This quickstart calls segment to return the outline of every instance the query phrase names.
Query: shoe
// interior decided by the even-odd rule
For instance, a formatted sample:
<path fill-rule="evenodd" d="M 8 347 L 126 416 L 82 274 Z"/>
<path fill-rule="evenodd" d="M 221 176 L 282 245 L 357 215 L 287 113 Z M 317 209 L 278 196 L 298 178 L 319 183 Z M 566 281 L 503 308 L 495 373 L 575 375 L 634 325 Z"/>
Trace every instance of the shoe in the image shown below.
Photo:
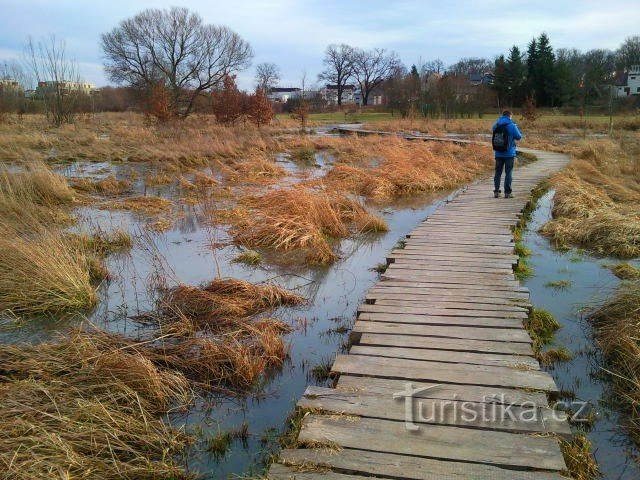
<path fill-rule="evenodd" d="M 494 192 L 494 198 L 500 198 L 500 192 Z"/>
<path fill-rule="evenodd" d="M 509 199 L 510 198 L 514 198 L 514 196 L 510 193 L 506 193 L 505 196 L 505 198 Z"/>

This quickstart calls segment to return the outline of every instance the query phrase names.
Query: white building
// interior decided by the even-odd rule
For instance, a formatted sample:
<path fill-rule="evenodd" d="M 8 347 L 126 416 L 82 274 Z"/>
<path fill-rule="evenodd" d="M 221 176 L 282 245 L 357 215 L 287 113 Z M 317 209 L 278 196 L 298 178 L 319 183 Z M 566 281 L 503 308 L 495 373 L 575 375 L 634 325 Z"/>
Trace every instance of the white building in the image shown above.
<path fill-rule="evenodd" d="M 327 85 L 318 91 L 326 102 L 331 105 L 337 105 L 338 101 L 338 89 L 337 85 Z M 356 103 L 356 89 L 354 85 L 345 85 L 342 90 L 341 101 L 342 104 L 351 104 Z"/>
<path fill-rule="evenodd" d="M 274 102 L 285 103 L 290 99 L 295 99 L 301 97 L 301 89 L 293 87 L 275 87 L 271 88 L 267 97 L 270 100 Z"/>
<path fill-rule="evenodd" d="M 640 95 L 640 65 L 635 65 L 630 68 L 628 72 L 621 75 L 614 81 L 614 95 L 619 98 L 622 97 L 626 97 L 636 95 Z"/>

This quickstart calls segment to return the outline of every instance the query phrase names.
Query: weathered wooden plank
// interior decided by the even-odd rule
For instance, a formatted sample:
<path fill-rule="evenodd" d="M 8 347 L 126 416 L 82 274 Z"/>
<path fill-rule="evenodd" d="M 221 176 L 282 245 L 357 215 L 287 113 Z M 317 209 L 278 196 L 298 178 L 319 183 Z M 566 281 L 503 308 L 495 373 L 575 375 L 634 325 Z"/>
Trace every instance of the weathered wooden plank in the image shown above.
<path fill-rule="evenodd" d="M 487 353 L 467 352 L 421 348 L 378 346 L 363 345 L 362 342 L 357 345 L 353 345 L 349 351 L 349 355 L 362 355 L 432 361 L 447 363 L 454 363 L 499 366 L 515 368 L 523 368 L 535 370 L 541 369 L 539 363 L 535 358 L 519 355 L 508 355 Z"/>
<path fill-rule="evenodd" d="M 505 286 L 497 285 L 492 286 L 473 283 L 460 284 L 455 282 L 449 282 L 445 280 L 431 281 L 427 279 L 419 280 L 407 280 L 387 278 L 383 274 L 380 282 L 376 285 L 380 287 L 389 286 L 418 289 L 424 288 L 439 289 L 444 289 L 454 291 L 462 290 L 469 291 L 480 290 L 490 292 L 504 292 L 505 295 L 511 294 L 518 295 L 516 294 L 528 295 L 529 291 L 527 287 L 520 286 L 517 282 L 513 282 L 513 284 Z"/>
<path fill-rule="evenodd" d="M 387 322 L 379 320 L 371 321 L 361 318 L 356 321 L 352 330 L 353 333 L 381 333 L 403 335 L 413 335 L 429 337 L 455 338 L 459 339 L 480 340 L 485 340 L 501 342 L 516 342 L 530 344 L 531 340 L 527 332 L 523 329 L 509 327 L 507 328 L 480 326 L 433 325 L 426 323 L 415 323 Z"/>
<path fill-rule="evenodd" d="M 396 300 L 416 301 L 418 305 L 423 302 L 444 303 L 460 303 L 501 305 L 514 306 L 518 306 L 524 308 L 528 308 L 531 304 L 522 297 L 512 297 L 483 295 L 482 292 L 477 292 L 475 296 L 468 293 L 450 294 L 443 294 L 444 289 L 438 290 L 434 289 L 430 289 L 426 292 L 415 291 L 412 289 L 404 289 L 393 287 L 372 287 L 364 298 L 371 301 Z"/>
<path fill-rule="evenodd" d="M 343 449 L 338 453 L 323 449 L 284 449 L 280 455 L 280 461 L 287 464 L 310 468 L 315 465 L 320 467 L 331 468 L 338 471 L 395 478 L 405 478 L 411 480 L 522 480 L 567 480 L 557 473 L 538 471 L 521 471 L 502 468 L 498 466 L 450 461 L 352 449 Z"/>
<path fill-rule="evenodd" d="M 418 398 L 460 401 L 482 402 L 492 404 L 531 406 L 543 408 L 550 408 L 546 394 L 540 391 L 531 391 L 519 389 L 511 389 L 495 387 L 487 387 L 471 385 L 462 385 L 442 383 L 411 381 L 383 378 L 352 376 L 344 373 L 340 377 L 336 386 L 336 390 L 348 392 L 358 392 L 391 396 L 395 393 L 406 391 L 408 387 L 414 391 L 413 397 Z"/>
<path fill-rule="evenodd" d="M 532 406 L 509 406 L 479 402 L 426 399 L 413 398 L 413 389 L 391 396 L 368 394 L 361 392 L 350 393 L 322 387 L 308 386 L 297 407 L 328 412 L 404 422 L 410 414 L 409 423 L 413 424 L 446 425 L 500 431 L 528 433 L 555 433 L 566 437 L 572 435 L 565 413 L 546 408 L 539 408 Z"/>
<path fill-rule="evenodd" d="M 270 480 L 360 480 L 372 477 L 339 473 L 331 471 L 314 471 L 307 469 L 298 469 L 277 463 L 270 466 L 267 478 Z"/>
<path fill-rule="evenodd" d="M 527 314 L 529 309 L 510 303 L 479 303 L 482 301 L 474 302 L 464 302 L 452 299 L 432 298 L 415 299 L 401 298 L 381 298 L 373 297 L 365 303 L 370 304 L 388 306 L 408 306 L 427 309 L 432 308 L 461 309 L 467 310 L 499 312 L 521 312 Z"/>
<path fill-rule="evenodd" d="M 424 281 L 454 283 L 466 285 L 483 285 L 491 287 L 501 286 L 504 287 L 516 287 L 518 283 L 515 279 L 511 280 L 508 276 L 504 275 L 504 279 L 499 276 L 494 276 L 478 274 L 454 275 L 456 272 L 451 273 L 436 271 L 427 271 L 427 272 L 390 267 L 381 277 L 384 279 L 402 279 L 410 281 L 426 282 Z"/>
<path fill-rule="evenodd" d="M 419 315 L 445 316 L 466 317 L 493 318 L 508 318 L 527 319 L 528 313 L 523 309 L 519 309 L 515 307 L 509 310 L 499 310 L 491 309 L 477 310 L 457 308 L 441 308 L 429 306 L 389 305 L 374 303 L 376 304 L 361 304 L 358 308 L 358 312 L 369 312 L 388 313 L 398 315 L 408 314 Z"/>
<path fill-rule="evenodd" d="M 403 347 L 448 350 L 462 352 L 471 352 L 505 354 L 533 356 L 533 352 L 530 344 L 518 342 L 505 342 L 486 340 L 464 339 L 437 337 L 430 337 L 411 335 L 404 335 L 377 333 L 362 333 L 358 342 L 360 344 Z"/>
<path fill-rule="evenodd" d="M 353 333 L 383 333 L 403 335 L 417 335 L 422 336 L 452 338 L 509 342 L 531 343 L 531 339 L 525 330 L 521 330 L 508 328 L 478 328 L 451 326 L 442 326 L 423 324 L 393 323 L 391 322 L 367 321 L 359 319 L 355 324 L 352 330 Z"/>
<path fill-rule="evenodd" d="M 354 355 L 338 355 L 332 367 L 332 371 L 336 373 L 345 373 L 354 375 L 422 381 L 427 381 L 512 388 L 528 388 L 556 393 L 558 389 L 553 379 L 547 372 L 535 370 L 522 370 L 514 368 L 466 364 L 453 364 L 405 359 L 397 359 L 373 357 Z"/>
<path fill-rule="evenodd" d="M 486 328 L 523 329 L 523 319 L 512 318 L 484 317 L 447 316 L 431 315 L 409 314 L 398 315 L 391 313 L 367 312 L 361 312 L 358 316 L 358 321 L 377 322 L 442 326 L 456 326 L 461 327 Z"/>
<path fill-rule="evenodd" d="M 412 295 L 436 296 L 440 298 L 449 297 L 484 297 L 508 300 L 512 299 L 515 301 L 529 299 L 529 294 L 525 291 L 497 290 L 492 290 L 488 287 L 477 289 L 467 289 L 463 286 L 457 286 L 460 288 L 454 288 L 445 284 L 429 284 L 419 283 L 413 284 L 409 282 L 395 282 L 391 280 L 386 280 L 376 283 L 369 291 L 372 295 L 380 293 L 384 294 L 391 293 L 404 294 L 405 292 Z"/>
<path fill-rule="evenodd" d="M 433 425 L 424 425 L 416 431 L 408 431 L 402 422 L 355 417 L 308 415 L 304 420 L 298 439 L 303 443 L 318 444 L 327 443 L 339 445 L 346 448 L 365 449 L 370 451 L 473 462 L 487 464 L 543 469 L 560 471 L 566 468 L 557 442 L 554 438 Z"/>
<path fill-rule="evenodd" d="M 509 275 L 513 273 L 513 265 L 497 267 L 496 265 L 490 267 L 484 266 L 473 266 L 457 264 L 455 262 L 447 263 L 436 263 L 420 260 L 412 261 L 403 256 L 386 257 L 388 266 L 392 264 L 397 268 L 401 268 L 409 270 L 418 270 L 436 272 L 438 271 L 443 272 L 478 273 L 483 273 Z"/>

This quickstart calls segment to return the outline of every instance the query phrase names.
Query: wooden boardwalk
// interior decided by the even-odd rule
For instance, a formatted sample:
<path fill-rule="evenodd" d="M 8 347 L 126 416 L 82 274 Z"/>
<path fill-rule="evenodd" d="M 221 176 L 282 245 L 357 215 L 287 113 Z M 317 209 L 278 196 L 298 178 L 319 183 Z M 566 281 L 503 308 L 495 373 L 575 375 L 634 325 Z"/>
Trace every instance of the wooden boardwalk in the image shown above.
<path fill-rule="evenodd" d="M 557 439 L 571 435 L 566 416 L 549 408 L 548 398 L 558 391 L 550 374 L 543 372 L 533 354 L 531 340 L 522 323 L 529 313 L 528 293 L 514 277 L 513 267 L 517 262 L 512 231 L 528 202 L 533 188 L 569 161 L 565 155 L 522 149 L 537 156 L 539 160 L 516 170 L 514 199 L 493 199 L 491 178 L 474 184 L 432 214 L 409 234 L 404 248 L 391 251 L 388 269 L 370 290 L 359 312 L 352 334 L 353 345 L 348 355 L 338 355 L 331 370 L 340 376 L 334 388 L 309 387 L 297 405 L 311 411 L 304 418 L 298 438 L 300 448 L 284 450 L 269 472 L 269 479 L 330 480 L 352 480 L 368 477 L 403 479 L 489 479 L 494 480 L 559 479 L 566 468 Z"/>

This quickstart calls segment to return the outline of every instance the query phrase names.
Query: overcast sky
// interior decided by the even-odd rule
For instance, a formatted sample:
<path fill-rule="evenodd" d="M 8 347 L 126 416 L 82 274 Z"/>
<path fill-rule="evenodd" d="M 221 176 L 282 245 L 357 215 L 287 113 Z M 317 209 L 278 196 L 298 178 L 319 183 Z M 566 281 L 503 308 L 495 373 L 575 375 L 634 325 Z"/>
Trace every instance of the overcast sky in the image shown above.
<path fill-rule="evenodd" d="M 627 36 L 640 34 L 640 4 L 639 0 L 597 1 L 564 0 L 560 1 L 474 1 L 320 0 L 242 0 L 238 1 L 198 0 L 185 1 L 145 0 L 0 0 L 0 60 L 21 58 L 23 46 L 29 35 L 37 39 L 52 33 L 66 40 L 69 52 L 78 62 L 84 79 L 100 86 L 108 84 L 103 68 L 99 40 L 101 33 L 111 30 L 121 20 L 149 7 L 185 6 L 201 15 L 205 22 L 228 25 L 251 44 L 255 54 L 253 63 L 272 62 L 280 66 L 282 74 L 281 86 L 299 86 L 303 71 L 307 71 L 307 84 L 315 82 L 321 68 L 324 49 L 331 43 L 346 43 L 364 48 L 381 47 L 396 50 L 407 66 L 438 58 L 450 65 L 462 57 L 493 57 L 506 51 L 514 44 L 525 48 L 529 40 L 545 30 L 555 48 L 574 47 L 584 51 L 595 48 L 616 49 Z M 252 88 L 253 66 L 238 76 L 241 88 Z"/>

